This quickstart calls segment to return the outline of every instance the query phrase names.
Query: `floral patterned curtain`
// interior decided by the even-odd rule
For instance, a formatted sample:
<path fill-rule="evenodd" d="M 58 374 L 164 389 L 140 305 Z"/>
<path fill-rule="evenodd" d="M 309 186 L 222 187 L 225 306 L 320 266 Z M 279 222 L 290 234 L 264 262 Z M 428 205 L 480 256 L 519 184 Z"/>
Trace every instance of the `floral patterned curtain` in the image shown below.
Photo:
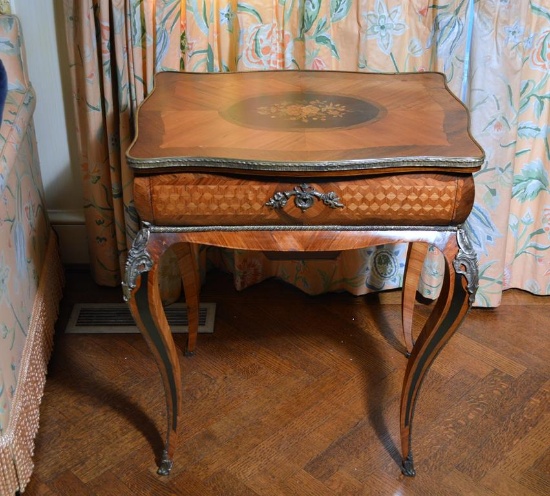
<path fill-rule="evenodd" d="M 445 73 L 450 89 L 470 107 L 473 134 L 486 151 L 487 161 L 476 177 L 476 204 L 468 223 L 480 260 L 481 283 L 476 303 L 483 306 L 497 306 L 504 288 L 523 288 L 537 294 L 550 294 L 550 191 L 548 177 L 550 154 L 548 135 L 550 84 L 550 10 L 544 0 L 412 0 L 405 2 L 394 0 L 155 0 L 64 0 L 77 112 L 91 258 L 97 282 L 118 285 L 129 242 L 139 226 L 132 202 L 132 176 L 123 155 L 133 135 L 132 123 L 137 106 L 151 90 L 153 73 L 166 70 L 205 71 L 228 71 L 296 69 L 401 72 L 434 70 Z M 396 245 L 342 253 L 336 260 L 272 261 L 259 252 L 219 251 L 210 258 L 234 272 L 238 289 L 275 275 L 311 293 L 345 290 L 358 294 L 401 286 L 405 247 Z M 439 258 L 432 254 L 425 264 L 421 289 L 427 297 L 437 294 L 442 267 Z"/>

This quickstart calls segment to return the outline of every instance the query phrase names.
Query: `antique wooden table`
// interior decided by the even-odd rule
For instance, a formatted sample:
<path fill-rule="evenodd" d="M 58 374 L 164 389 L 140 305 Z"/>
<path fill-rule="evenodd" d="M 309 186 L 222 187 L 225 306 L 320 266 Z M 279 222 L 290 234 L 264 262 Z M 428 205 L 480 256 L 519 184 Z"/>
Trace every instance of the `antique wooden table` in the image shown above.
<path fill-rule="evenodd" d="M 411 447 L 411 423 L 419 387 L 431 363 L 459 325 L 473 301 L 478 282 L 477 259 L 462 225 L 472 208 L 474 197 L 473 173 L 481 166 L 485 154 L 469 134 L 467 109 L 448 91 L 442 73 L 395 74 L 297 71 L 202 74 L 164 72 L 156 76 L 155 89 L 138 110 L 136 137 L 126 156 L 135 173 L 134 186 L 135 205 L 143 223 L 128 256 L 123 290 L 136 322 L 155 357 L 163 379 L 166 398 L 168 431 L 159 474 L 169 474 L 176 446 L 178 417 L 181 407 L 180 370 L 176 350 L 159 295 L 158 261 L 169 246 L 177 254 L 188 310 L 189 330 L 187 351 L 192 354 L 197 340 L 199 302 L 198 246 L 202 244 L 236 249 L 305 252 L 341 251 L 388 243 L 409 242 L 403 297 L 403 330 L 409 356 L 402 389 L 400 427 L 404 475 L 415 475 Z M 445 259 L 445 276 L 440 296 L 416 341 L 411 334 L 415 293 L 427 245 L 438 247 Z"/>

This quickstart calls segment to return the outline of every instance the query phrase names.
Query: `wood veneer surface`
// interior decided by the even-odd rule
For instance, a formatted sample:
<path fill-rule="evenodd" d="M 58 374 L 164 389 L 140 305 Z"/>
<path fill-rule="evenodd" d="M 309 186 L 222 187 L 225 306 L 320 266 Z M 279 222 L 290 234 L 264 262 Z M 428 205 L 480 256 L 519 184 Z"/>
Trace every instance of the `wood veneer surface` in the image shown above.
<path fill-rule="evenodd" d="M 413 225 L 456 225 L 466 220 L 474 202 L 474 182 L 471 174 L 416 173 L 390 174 L 309 180 L 306 186 L 320 193 L 336 195 L 341 208 L 329 208 L 321 201 L 317 201 L 309 208 L 303 211 L 291 200 L 282 208 L 270 208 L 265 204 L 279 192 L 291 192 L 301 183 L 300 179 L 268 177 L 194 173 L 167 174 L 136 176 L 134 180 L 134 192 L 135 204 L 141 219 L 159 225 L 171 226 L 200 225 Z"/>
<path fill-rule="evenodd" d="M 483 161 L 483 152 L 468 132 L 468 116 L 464 107 L 447 89 L 443 75 L 438 73 L 380 74 L 325 71 L 264 71 L 241 73 L 200 74 L 167 72 L 157 74 L 155 89 L 138 110 L 137 137 L 128 152 L 129 164 L 138 171 L 162 167 L 181 168 L 222 167 L 245 171 L 275 169 L 282 173 L 295 171 L 335 173 L 383 167 L 414 168 L 422 161 L 422 166 L 450 170 L 475 171 Z"/>

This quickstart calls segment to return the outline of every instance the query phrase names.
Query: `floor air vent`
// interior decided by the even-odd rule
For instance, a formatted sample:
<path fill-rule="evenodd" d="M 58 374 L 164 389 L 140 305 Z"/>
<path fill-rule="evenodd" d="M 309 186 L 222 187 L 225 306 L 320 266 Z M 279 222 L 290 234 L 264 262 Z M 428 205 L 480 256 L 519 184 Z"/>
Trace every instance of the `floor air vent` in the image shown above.
<path fill-rule="evenodd" d="M 65 331 L 67 333 L 138 333 L 139 331 L 135 324 L 128 307 L 125 303 L 103 304 L 105 303 L 93 304 L 75 304 Z M 187 309 L 185 303 L 175 303 L 165 308 L 167 318 L 173 332 L 178 333 L 188 332 Z M 213 333 L 216 303 L 201 303 L 199 310 L 199 333 Z"/>

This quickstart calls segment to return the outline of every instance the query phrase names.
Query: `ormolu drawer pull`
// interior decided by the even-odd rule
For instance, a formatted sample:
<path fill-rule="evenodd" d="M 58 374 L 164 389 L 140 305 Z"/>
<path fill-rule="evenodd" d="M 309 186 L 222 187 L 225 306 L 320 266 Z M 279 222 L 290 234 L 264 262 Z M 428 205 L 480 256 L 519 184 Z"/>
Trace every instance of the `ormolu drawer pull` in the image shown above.
<path fill-rule="evenodd" d="M 291 196 L 294 196 L 295 205 L 303 211 L 305 211 L 313 205 L 315 197 L 331 208 L 343 208 L 344 206 L 340 201 L 339 197 L 333 192 L 325 193 L 321 193 L 317 191 L 312 187 L 304 183 L 299 186 L 296 186 L 292 191 L 276 192 L 272 198 L 265 204 L 275 209 L 284 208 Z"/>

